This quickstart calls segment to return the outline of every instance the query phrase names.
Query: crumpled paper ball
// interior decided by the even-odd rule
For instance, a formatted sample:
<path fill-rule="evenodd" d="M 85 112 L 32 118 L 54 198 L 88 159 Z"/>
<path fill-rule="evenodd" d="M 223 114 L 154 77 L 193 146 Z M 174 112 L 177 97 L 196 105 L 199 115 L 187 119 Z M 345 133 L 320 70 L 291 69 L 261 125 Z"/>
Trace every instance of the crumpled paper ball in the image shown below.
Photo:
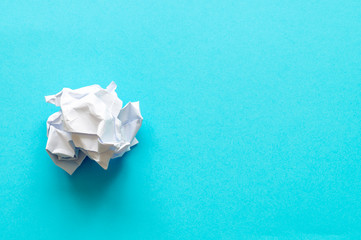
<path fill-rule="evenodd" d="M 55 164 L 63 169 L 71 175 L 81 164 L 86 156 L 95 161 L 103 168 L 107 170 L 110 159 L 121 157 L 125 152 L 129 151 L 131 147 L 138 143 L 135 137 L 142 123 L 142 118 L 139 107 L 139 102 L 130 102 L 122 109 L 122 102 L 118 97 L 115 91 L 117 85 L 112 81 L 105 90 L 98 85 L 92 85 L 74 90 L 67 88 L 56 94 L 45 97 L 46 102 L 59 106 L 61 110 L 51 115 L 47 121 L 47 134 L 48 138 L 46 150 Z"/>

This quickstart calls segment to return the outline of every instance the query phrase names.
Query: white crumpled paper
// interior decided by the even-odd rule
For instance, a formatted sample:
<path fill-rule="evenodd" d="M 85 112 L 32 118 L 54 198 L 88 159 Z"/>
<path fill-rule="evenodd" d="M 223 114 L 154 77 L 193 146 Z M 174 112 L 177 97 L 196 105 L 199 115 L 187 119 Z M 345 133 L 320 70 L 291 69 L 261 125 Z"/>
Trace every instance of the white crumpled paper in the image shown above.
<path fill-rule="evenodd" d="M 47 134 L 48 138 L 46 150 L 55 164 L 71 174 L 79 167 L 86 156 L 95 161 L 103 168 L 107 170 L 110 159 L 120 157 L 138 142 L 135 136 L 141 126 L 143 118 L 142 118 L 139 107 L 139 102 L 130 102 L 122 109 L 122 102 L 118 97 L 115 91 L 117 85 L 112 81 L 105 90 L 98 85 L 92 85 L 74 90 L 65 88 L 57 94 L 44 97 L 47 102 L 59 106 L 61 110 L 51 115 L 47 121 Z"/>

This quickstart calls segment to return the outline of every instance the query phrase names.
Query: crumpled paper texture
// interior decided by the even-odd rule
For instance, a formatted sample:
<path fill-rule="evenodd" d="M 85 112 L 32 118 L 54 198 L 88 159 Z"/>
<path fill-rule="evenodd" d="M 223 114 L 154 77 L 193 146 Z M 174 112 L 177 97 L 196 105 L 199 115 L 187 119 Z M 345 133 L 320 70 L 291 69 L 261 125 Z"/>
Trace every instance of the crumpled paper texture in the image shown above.
<path fill-rule="evenodd" d="M 86 156 L 95 161 L 103 168 L 107 170 L 110 159 L 120 157 L 134 145 L 138 143 L 135 137 L 142 124 L 143 119 L 140 112 L 139 102 L 131 102 L 127 104 L 122 108 L 122 102 L 118 97 L 115 91 L 117 85 L 112 81 L 105 90 L 98 85 L 92 85 L 74 90 L 67 88 L 56 94 L 44 97 L 46 101 L 60 107 L 60 111 L 53 114 L 47 119 L 47 134 L 48 138 L 46 150 L 55 164 L 63 169 L 71 175 L 79 167 Z"/>

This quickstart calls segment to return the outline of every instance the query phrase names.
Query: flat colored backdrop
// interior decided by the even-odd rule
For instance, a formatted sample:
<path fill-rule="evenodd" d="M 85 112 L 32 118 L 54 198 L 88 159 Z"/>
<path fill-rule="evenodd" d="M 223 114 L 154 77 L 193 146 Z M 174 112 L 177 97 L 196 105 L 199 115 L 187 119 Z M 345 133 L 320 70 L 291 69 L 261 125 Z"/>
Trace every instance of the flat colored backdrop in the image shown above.
<path fill-rule="evenodd" d="M 112 1 L 27 1 L 1 0 L 0 5 L 0 136 L 0 239 L 11 239 L 361 239 L 361 1 L 220 1 L 205 0 L 147 1 L 130 0 Z M 138 136 L 140 144 L 122 158 L 111 161 L 109 170 L 105 171 L 89 159 L 70 177 L 53 163 L 45 151 L 47 117 L 59 109 L 46 103 L 43 96 L 57 93 L 64 87 L 77 88 L 97 83 L 105 88 L 112 80 L 118 84 L 117 94 L 125 102 L 139 100 L 144 121 Z"/>

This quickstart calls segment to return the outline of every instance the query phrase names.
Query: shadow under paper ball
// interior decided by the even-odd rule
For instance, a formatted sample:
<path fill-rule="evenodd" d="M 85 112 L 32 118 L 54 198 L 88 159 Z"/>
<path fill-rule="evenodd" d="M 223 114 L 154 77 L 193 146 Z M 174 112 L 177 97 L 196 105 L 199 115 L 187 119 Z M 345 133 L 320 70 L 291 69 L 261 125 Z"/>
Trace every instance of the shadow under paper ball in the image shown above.
<path fill-rule="evenodd" d="M 86 157 L 81 165 L 73 174 L 67 176 L 72 194 L 81 200 L 82 204 L 87 204 L 92 205 L 100 201 L 109 187 L 114 181 L 117 177 L 121 177 L 123 172 L 124 164 L 127 159 L 127 153 L 120 158 L 111 159 L 107 170 L 105 170 L 94 161 Z"/>
<path fill-rule="evenodd" d="M 59 191 L 71 198 L 73 203 L 76 204 L 80 212 L 92 212 L 102 208 L 108 209 L 107 204 L 111 205 L 111 215 L 123 211 L 128 201 L 134 201 L 134 196 L 138 196 L 142 187 L 146 182 L 147 176 L 143 171 L 149 171 L 150 160 L 149 155 L 154 142 L 152 142 L 152 129 L 146 128 L 141 128 L 137 137 L 139 143 L 131 148 L 131 151 L 125 153 L 122 157 L 111 159 L 107 170 L 104 169 L 94 161 L 86 157 L 83 162 L 73 174 L 69 175 L 61 169 L 56 169 L 56 181 L 66 181 L 63 183 L 54 184 L 58 187 Z"/>

